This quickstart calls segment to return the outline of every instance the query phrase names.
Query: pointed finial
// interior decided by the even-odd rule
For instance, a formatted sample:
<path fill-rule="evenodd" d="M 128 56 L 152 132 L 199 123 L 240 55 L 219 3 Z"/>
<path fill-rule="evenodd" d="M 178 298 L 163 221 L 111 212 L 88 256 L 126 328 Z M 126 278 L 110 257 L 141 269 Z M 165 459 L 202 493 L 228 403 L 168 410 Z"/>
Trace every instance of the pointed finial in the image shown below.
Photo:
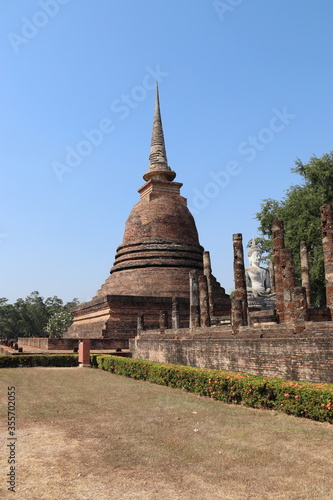
<path fill-rule="evenodd" d="M 143 178 L 147 181 L 153 177 L 158 179 L 171 181 L 175 178 L 176 174 L 168 165 L 163 130 L 160 109 L 158 85 L 156 81 L 156 95 L 154 117 L 150 152 L 149 159 L 150 164 L 148 172 L 144 174 Z"/>

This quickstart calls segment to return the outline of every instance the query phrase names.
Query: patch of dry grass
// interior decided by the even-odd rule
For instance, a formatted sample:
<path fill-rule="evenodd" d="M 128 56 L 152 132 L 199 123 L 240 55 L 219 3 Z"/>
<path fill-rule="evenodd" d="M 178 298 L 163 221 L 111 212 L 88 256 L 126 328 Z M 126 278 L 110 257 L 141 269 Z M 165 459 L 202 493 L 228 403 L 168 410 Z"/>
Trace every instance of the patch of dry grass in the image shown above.
<path fill-rule="evenodd" d="M 332 451 L 333 426 L 271 412 L 224 404 L 177 390 L 125 378 L 98 370 L 75 368 L 58 369 L 42 368 L 23 368 L 0 370 L 0 387 L 2 439 L 0 490 L 1 498 L 15 498 L 6 489 L 6 407 L 7 386 L 15 385 L 17 391 L 18 459 L 16 500 L 73 500 L 117 499 L 136 500 L 216 500 L 264 499 L 271 500 L 333 500 Z"/>

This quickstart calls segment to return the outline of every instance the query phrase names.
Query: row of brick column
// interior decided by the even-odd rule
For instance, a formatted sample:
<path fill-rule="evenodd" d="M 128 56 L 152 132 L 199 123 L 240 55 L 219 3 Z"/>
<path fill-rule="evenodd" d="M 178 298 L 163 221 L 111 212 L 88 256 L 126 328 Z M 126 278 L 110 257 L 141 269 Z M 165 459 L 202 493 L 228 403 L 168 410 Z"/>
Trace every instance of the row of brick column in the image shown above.
<path fill-rule="evenodd" d="M 272 290 L 276 295 L 276 310 L 280 323 L 285 323 L 293 325 L 295 331 L 302 332 L 307 315 L 307 309 L 312 308 L 310 287 L 308 253 L 304 240 L 300 244 L 301 266 L 302 287 L 296 286 L 293 258 L 291 250 L 285 248 L 283 220 L 274 220 L 272 226 L 273 248 L 273 263 L 270 267 Z M 203 275 L 196 271 L 190 271 L 189 275 L 190 287 L 190 328 L 203 327 L 209 327 L 214 309 L 213 294 L 213 287 L 209 252 L 203 252 Z M 248 309 L 242 234 L 238 233 L 233 235 L 235 297 L 232 303 L 231 313 L 233 330 L 237 332 L 238 328 L 248 324 Z M 333 311 L 333 211 L 331 205 L 323 205 L 321 209 L 322 231 L 322 239 L 325 269 L 327 307 Z M 180 325 L 179 316 L 179 307 L 177 299 L 173 297 L 171 317 L 173 329 L 178 329 Z M 168 326 L 168 314 L 165 310 L 160 312 L 160 330 L 162 334 Z M 138 315 L 138 332 L 144 330 L 144 316 Z"/>

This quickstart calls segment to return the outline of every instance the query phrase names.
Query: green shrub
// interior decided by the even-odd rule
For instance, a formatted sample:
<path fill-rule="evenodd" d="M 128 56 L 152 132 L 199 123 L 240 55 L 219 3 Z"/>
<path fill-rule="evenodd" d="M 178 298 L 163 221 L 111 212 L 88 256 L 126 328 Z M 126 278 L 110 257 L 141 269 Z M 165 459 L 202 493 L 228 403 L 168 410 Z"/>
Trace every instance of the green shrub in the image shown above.
<path fill-rule="evenodd" d="M 11 368 L 18 367 L 19 365 L 19 356 L 1 355 L 0 358 L 0 368 Z"/>
<path fill-rule="evenodd" d="M 28 354 L 26 355 L 0 356 L 0 368 L 17 367 L 34 367 L 38 366 L 51 367 L 74 367 L 78 366 L 78 356 L 74 354 L 67 355 L 63 354 L 43 355 L 38 355 Z"/>
<path fill-rule="evenodd" d="M 255 408 L 264 408 L 273 409 L 297 416 L 333 423 L 333 384 L 317 384 L 302 382 L 296 382 L 279 379 L 273 379 L 245 374 L 216 370 L 202 369 L 180 365 L 167 364 L 108 355 L 100 356 L 96 355 L 95 362 L 99 368 L 113 373 L 147 381 L 158 384 L 181 389 L 227 403 L 241 404 Z"/>

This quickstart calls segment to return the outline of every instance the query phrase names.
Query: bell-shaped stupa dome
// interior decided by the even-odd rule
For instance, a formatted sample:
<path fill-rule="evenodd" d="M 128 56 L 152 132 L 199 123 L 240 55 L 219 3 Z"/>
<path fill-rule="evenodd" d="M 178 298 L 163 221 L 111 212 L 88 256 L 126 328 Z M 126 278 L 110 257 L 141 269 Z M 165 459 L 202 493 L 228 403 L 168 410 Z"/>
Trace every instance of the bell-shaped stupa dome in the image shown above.
<path fill-rule="evenodd" d="M 118 247 L 115 261 L 110 275 L 96 296 L 113 294 L 120 295 L 168 296 L 189 297 L 189 271 L 194 270 L 203 271 L 203 249 L 200 244 L 194 219 L 187 207 L 186 199 L 180 195 L 180 189 L 183 184 L 173 181 L 177 174 L 168 166 L 160 110 L 158 88 L 156 85 L 156 100 L 149 163 L 149 168 L 143 177 L 146 182 L 139 190 L 140 200 L 133 208 L 127 220 L 122 244 Z"/>

